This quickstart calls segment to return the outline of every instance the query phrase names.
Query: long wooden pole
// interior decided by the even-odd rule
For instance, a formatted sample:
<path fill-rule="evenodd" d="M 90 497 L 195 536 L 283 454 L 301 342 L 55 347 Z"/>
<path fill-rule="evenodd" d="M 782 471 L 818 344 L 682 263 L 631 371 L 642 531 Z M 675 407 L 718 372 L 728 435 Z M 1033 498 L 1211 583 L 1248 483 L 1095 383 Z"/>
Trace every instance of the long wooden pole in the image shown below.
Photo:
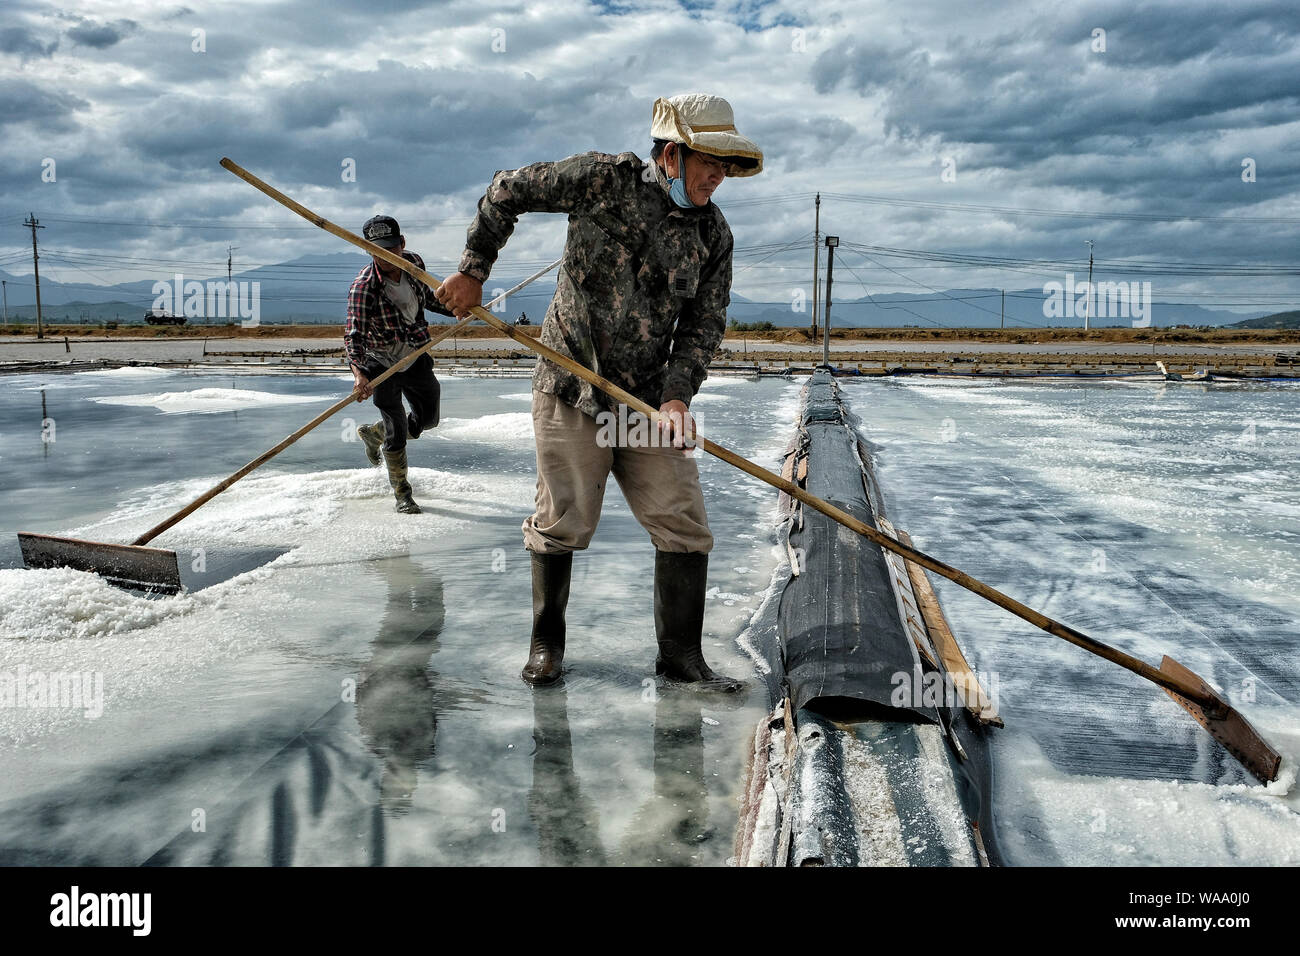
<path fill-rule="evenodd" d="M 1210 720 L 1236 719 L 1232 731 L 1246 734 L 1246 746 L 1267 748 L 1270 756 L 1251 762 L 1238 751 L 1232 752 L 1263 780 L 1271 764 L 1271 780 L 1277 776 L 1277 755 L 1241 717 L 1194 674 L 1182 667 L 1182 673 L 1158 668 L 1057 621 L 953 567 L 888 536 L 792 482 L 699 435 L 694 442 L 705 451 L 781 491 L 877 544 L 971 591 L 1049 633 L 1126 669 L 1169 691 L 1177 700 L 1193 702 Z M 478 305 L 470 311 L 508 337 L 591 384 L 655 422 L 668 422 L 669 418 L 620 387 L 564 355 L 524 334 Z M 397 255 L 370 242 L 321 217 L 228 159 L 219 161 L 224 168 L 317 226 L 400 268 L 434 288 L 441 287 L 441 280 Z M 1223 738 L 1207 725 L 1216 738 Z"/>

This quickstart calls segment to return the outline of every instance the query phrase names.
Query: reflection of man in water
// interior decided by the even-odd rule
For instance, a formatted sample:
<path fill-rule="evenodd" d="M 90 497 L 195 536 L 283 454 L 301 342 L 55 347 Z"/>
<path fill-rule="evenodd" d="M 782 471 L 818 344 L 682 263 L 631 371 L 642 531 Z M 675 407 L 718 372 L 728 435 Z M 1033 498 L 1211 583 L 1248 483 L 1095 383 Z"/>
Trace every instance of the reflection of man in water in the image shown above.
<path fill-rule="evenodd" d="M 528 798 L 528 813 L 537 830 L 539 856 L 541 865 L 605 865 L 607 861 L 605 849 L 600 840 L 598 811 L 592 801 L 584 794 L 574 769 L 572 743 L 567 713 L 567 694 L 562 685 L 554 694 L 534 694 L 534 746 L 531 787 Z"/>
<path fill-rule="evenodd" d="M 360 669 L 356 702 L 357 717 L 365 742 L 383 762 L 380 786 L 381 805 L 390 812 L 406 812 L 417 784 L 417 766 L 434 754 L 437 720 L 429 665 L 445 616 L 441 576 L 405 556 L 386 563 L 385 573 L 389 583 L 388 604 L 379 625 L 369 661 Z"/>
<path fill-rule="evenodd" d="M 658 695 L 656 702 L 653 749 L 654 789 L 634 814 L 619 852 L 620 862 L 631 865 L 691 866 L 700 864 L 703 845 L 715 837 L 715 831 L 708 826 L 708 794 L 701 703 L 696 696 L 670 689 Z"/>
<path fill-rule="evenodd" d="M 701 703 L 692 693 L 661 693 L 656 700 L 652 791 L 635 813 L 614 862 L 632 865 L 694 865 L 700 862 L 701 846 L 715 835 L 708 825 L 708 790 L 704 756 Z M 575 770 L 565 691 L 561 686 L 555 693 L 533 695 L 535 748 L 528 804 L 529 815 L 537 831 L 541 865 L 605 865 L 609 856 L 600 838 L 598 809 L 584 793 Z"/>
<path fill-rule="evenodd" d="M 389 840 L 385 814 L 401 814 L 411 807 L 419 770 L 434 756 L 438 712 L 484 699 L 482 691 L 450 691 L 430 664 L 444 620 L 443 586 L 438 572 L 405 556 L 373 563 L 373 567 L 388 586 L 388 600 L 367 660 L 359 670 L 355 703 L 340 700 L 309 727 L 298 733 L 254 774 L 208 809 L 207 832 L 197 834 L 188 827 L 145 862 L 152 865 L 382 865 L 388 861 Z M 208 743 L 209 751 L 198 755 L 195 763 L 221 765 L 250 746 L 244 730 Z M 372 798 L 376 769 L 375 754 L 379 756 L 379 802 Z M 155 780 L 153 770 L 131 776 Z"/>

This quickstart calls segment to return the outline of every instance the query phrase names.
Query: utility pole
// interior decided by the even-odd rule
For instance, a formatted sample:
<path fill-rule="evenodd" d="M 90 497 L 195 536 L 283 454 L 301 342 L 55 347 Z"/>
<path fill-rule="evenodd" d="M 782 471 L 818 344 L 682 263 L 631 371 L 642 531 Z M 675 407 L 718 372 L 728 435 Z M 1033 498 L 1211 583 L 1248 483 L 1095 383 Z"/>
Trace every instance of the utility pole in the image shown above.
<path fill-rule="evenodd" d="M 814 256 L 813 302 L 810 332 L 812 336 L 816 335 L 818 323 L 819 267 L 820 234 L 819 229 L 820 203 L 820 193 L 817 192 L 815 202 L 815 223 Z"/>
<path fill-rule="evenodd" d="M 1004 288 L 1001 292 L 1001 322 L 1000 327 L 1005 330 L 1005 292 Z"/>
<path fill-rule="evenodd" d="M 29 220 L 22 224 L 31 228 L 32 237 L 36 303 L 36 309 L 38 328 L 38 339 L 43 339 L 43 324 L 40 291 L 36 229 L 44 228 L 34 216 L 34 213 L 29 213 Z"/>
<path fill-rule="evenodd" d="M 7 308 L 7 280 L 0 280 L 0 291 L 3 295 L 4 319 L 4 324 L 8 325 Z"/>
<path fill-rule="evenodd" d="M 1093 299 L 1092 277 L 1093 271 L 1093 248 L 1094 242 L 1091 240 L 1084 240 L 1088 244 L 1090 249 L 1089 260 L 1089 272 L 1087 290 L 1087 299 L 1085 311 L 1085 322 L 1084 329 L 1086 332 L 1089 328 L 1091 303 Z"/>
<path fill-rule="evenodd" d="M 823 319 L 823 365 L 830 368 L 829 344 L 831 307 L 832 297 L 833 265 L 834 250 L 839 245 L 839 237 L 828 235 L 825 240 L 828 251 L 828 266 L 827 289 L 825 301 L 825 313 Z"/>
<path fill-rule="evenodd" d="M 226 296 L 227 298 L 227 315 L 229 315 L 231 310 L 230 302 L 233 295 L 232 268 L 233 251 L 236 251 L 238 247 L 228 246 L 228 252 L 227 271 L 228 279 Z M 209 322 L 211 321 L 211 317 L 209 317 Z"/>

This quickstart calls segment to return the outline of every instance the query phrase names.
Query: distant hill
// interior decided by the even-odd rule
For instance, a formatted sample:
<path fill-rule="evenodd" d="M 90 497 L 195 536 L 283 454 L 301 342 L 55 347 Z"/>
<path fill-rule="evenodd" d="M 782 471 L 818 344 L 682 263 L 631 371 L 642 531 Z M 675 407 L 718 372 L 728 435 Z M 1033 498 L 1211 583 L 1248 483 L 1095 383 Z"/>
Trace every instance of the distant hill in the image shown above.
<path fill-rule="evenodd" d="M 952 289 L 931 293 L 883 293 L 852 299 L 833 299 L 831 311 L 831 327 L 865 328 L 938 327 L 996 328 L 1005 323 L 1006 328 L 1083 326 L 1082 316 L 1047 317 L 1045 303 L 1047 297 L 1042 289 L 1006 289 L 1004 319 L 1002 290 L 993 288 Z M 1220 327 L 1265 313 L 1243 313 L 1191 304 L 1157 300 L 1151 303 L 1150 324 L 1159 328 L 1180 325 Z M 728 316 L 740 323 L 770 322 L 777 327 L 808 327 L 811 303 L 799 303 L 805 310 L 796 312 L 789 303 L 741 301 L 733 294 Z M 1131 327 L 1132 317 L 1125 315 L 1113 317 L 1092 317 L 1091 327 Z"/>
<path fill-rule="evenodd" d="M 1250 319 L 1232 324 L 1227 328 L 1252 329 L 1300 329 L 1300 311 L 1287 311 Z"/>
<path fill-rule="evenodd" d="M 1081 315 L 1049 313 L 1044 288 L 1005 289 L 990 288 L 954 289 L 908 293 L 881 293 L 854 299 L 835 299 L 832 306 L 831 326 L 856 328 L 905 327 L 991 328 L 1076 327 L 1083 324 Z M 309 256 L 234 273 L 235 280 L 260 283 L 260 315 L 263 323 L 343 323 L 349 284 L 368 259 L 359 253 L 343 253 Z M 108 320 L 137 323 L 154 303 L 152 279 L 107 286 L 42 278 L 43 313 L 50 322 L 97 323 Z M 1296 313 L 1238 312 L 1158 299 L 1150 304 L 1150 324 L 1159 328 L 1185 324 L 1196 327 L 1292 328 L 1297 325 L 1245 324 L 1295 318 Z M 727 317 L 739 323 L 771 322 L 774 327 L 808 327 L 812 302 L 801 296 L 782 301 L 757 301 L 733 291 Z M 523 311 L 537 324 L 545 314 L 555 288 L 554 272 L 514 296 L 499 315 L 513 321 Z M 16 276 L 0 270 L 0 278 L 7 281 L 8 317 L 29 323 L 34 321 L 34 287 L 30 276 Z M 1126 311 L 1112 317 L 1093 316 L 1092 327 L 1129 327 L 1133 321 Z M 524 277 L 505 275 L 505 264 L 501 275 L 492 275 L 484 294 L 511 287 Z M 437 275 L 455 267 L 454 263 L 427 261 L 427 267 Z M 208 319 L 191 318 L 189 324 L 223 325 L 228 319 L 214 315 Z M 224 276 L 185 276 L 205 283 Z M 159 275 L 160 281 L 173 282 L 173 275 Z"/>

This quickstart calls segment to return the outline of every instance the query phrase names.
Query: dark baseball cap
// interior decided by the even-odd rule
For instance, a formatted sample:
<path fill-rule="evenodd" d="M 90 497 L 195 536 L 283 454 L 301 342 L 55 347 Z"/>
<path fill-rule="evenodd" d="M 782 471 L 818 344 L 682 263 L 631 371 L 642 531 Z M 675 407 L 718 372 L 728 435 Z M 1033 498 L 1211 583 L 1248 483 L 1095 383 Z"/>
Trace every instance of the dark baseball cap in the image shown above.
<path fill-rule="evenodd" d="M 401 231 L 398 223 L 393 217 L 378 215 L 367 220 L 363 227 L 363 238 L 385 249 L 398 249 L 402 243 Z"/>

